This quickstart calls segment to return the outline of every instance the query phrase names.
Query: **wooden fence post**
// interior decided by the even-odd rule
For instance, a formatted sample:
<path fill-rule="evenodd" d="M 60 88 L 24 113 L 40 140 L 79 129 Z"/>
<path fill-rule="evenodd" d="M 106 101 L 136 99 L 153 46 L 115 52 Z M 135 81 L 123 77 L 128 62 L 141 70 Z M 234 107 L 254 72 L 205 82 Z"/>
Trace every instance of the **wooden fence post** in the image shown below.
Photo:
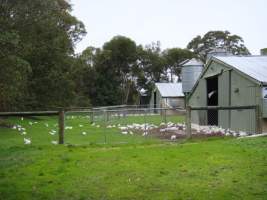
<path fill-rule="evenodd" d="M 94 123 L 94 110 L 92 108 L 90 116 L 90 123 Z"/>
<path fill-rule="evenodd" d="M 103 111 L 104 119 L 104 125 L 105 129 L 107 126 L 108 117 L 107 119 L 108 112 L 105 108 Z M 107 139 L 106 130 L 104 132 L 104 144 L 107 144 Z"/>
<path fill-rule="evenodd" d="M 167 112 L 165 107 L 164 112 L 164 121 L 166 125 L 167 123 Z"/>
<path fill-rule="evenodd" d="M 108 110 L 107 109 L 106 114 L 107 121 L 108 123 L 110 119 L 110 115 Z"/>
<path fill-rule="evenodd" d="M 147 111 L 145 107 L 144 112 L 144 116 L 145 128 L 145 132 L 147 135 Z M 146 136 L 146 135 L 145 134 L 145 136 Z"/>
<path fill-rule="evenodd" d="M 257 134 L 261 134 L 262 132 L 262 126 L 261 122 L 260 111 L 259 106 L 257 106 L 255 107 L 255 111 L 256 125 L 255 123 L 256 128 L 256 132 Z"/>
<path fill-rule="evenodd" d="M 191 108 L 192 107 L 188 106 L 186 108 L 186 130 L 187 138 L 191 138 Z"/>
<path fill-rule="evenodd" d="M 64 136 L 65 120 L 65 114 L 64 109 L 60 109 L 59 114 L 59 122 L 58 120 L 59 126 L 59 144 L 64 144 Z"/>

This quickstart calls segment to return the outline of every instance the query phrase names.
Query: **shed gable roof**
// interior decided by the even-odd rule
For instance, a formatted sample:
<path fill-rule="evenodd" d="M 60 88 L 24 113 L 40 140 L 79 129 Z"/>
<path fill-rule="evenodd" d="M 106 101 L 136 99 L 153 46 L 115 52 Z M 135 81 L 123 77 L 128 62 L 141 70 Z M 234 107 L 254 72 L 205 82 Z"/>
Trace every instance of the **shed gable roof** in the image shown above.
<path fill-rule="evenodd" d="M 162 97 L 183 97 L 184 95 L 182 91 L 182 83 L 155 83 L 156 86 Z"/>
<path fill-rule="evenodd" d="M 254 79 L 262 83 L 267 83 L 267 56 L 220 56 L 216 56 L 211 59 L 212 60 L 216 60 L 216 59 L 224 63 Z"/>

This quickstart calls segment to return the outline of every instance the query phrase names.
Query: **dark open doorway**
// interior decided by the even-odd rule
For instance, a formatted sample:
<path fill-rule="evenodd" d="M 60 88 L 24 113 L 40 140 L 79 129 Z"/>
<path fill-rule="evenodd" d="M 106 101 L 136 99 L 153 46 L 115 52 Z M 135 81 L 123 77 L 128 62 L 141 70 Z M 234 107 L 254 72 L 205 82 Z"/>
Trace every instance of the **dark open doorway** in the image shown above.
<path fill-rule="evenodd" d="M 213 76 L 215 77 L 208 78 L 207 81 L 207 106 L 218 106 L 218 76 Z M 218 125 L 218 110 L 208 110 L 208 125 Z"/>
<path fill-rule="evenodd" d="M 153 95 L 154 95 L 154 108 L 157 108 L 157 95 L 156 90 Z"/>

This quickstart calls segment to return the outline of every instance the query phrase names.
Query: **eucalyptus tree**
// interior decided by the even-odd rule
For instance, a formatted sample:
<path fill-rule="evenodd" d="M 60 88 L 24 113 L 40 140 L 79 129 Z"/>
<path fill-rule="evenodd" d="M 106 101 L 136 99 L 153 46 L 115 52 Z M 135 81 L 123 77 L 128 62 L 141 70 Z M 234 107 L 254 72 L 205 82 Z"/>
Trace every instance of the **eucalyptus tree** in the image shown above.
<path fill-rule="evenodd" d="M 15 106 L 20 107 L 24 106 L 37 109 L 54 106 L 59 106 L 70 105 L 75 96 L 74 90 L 76 85 L 70 77 L 75 45 L 86 33 L 83 23 L 71 15 L 71 6 L 68 0 L 23 0 L 0 0 L 0 42 L 1 46 L 0 50 L 1 86 L 0 96 L 1 102 L 1 109 L 5 109 L 11 106 Z M 20 99 L 24 95 L 24 104 Z M 15 82 L 11 87 L 10 81 Z M 8 92 L 4 94 L 3 90 Z M 11 99 L 16 101 L 12 103 Z"/>
<path fill-rule="evenodd" d="M 245 46 L 243 38 L 237 35 L 233 34 L 232 34 L 228 31 L 209 31 L 202 37 L 199 35 L 194 38 L 188 43 L 187 48 L 197 54 L 204 60 L 207 58 L 207 54 L 211 51 L 215 49 L 224 49 L 233 54 L 234 55 L 249 55 L 250 53 L 246 46 Z"/>

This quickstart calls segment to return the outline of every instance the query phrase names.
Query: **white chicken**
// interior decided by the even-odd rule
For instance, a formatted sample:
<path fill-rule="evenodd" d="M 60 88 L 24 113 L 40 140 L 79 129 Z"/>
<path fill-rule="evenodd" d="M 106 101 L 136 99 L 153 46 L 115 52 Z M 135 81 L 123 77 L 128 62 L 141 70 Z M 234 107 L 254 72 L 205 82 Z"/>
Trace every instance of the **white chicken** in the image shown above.
<path fill-rule="evenodd" d="M 31 139 L 30 138 L 26 139 L 28 138 L 24 138 L 24 144 L 27 145 L 31 144 Z"/>

